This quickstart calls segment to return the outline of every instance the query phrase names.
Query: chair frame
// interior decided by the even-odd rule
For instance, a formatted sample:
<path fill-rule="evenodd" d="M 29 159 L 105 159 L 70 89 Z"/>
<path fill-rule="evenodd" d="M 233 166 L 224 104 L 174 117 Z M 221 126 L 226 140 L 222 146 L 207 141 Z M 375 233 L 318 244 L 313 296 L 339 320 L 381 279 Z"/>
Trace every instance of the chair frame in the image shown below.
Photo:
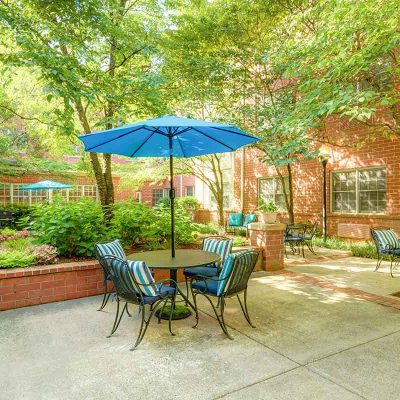
<path fill-rule="evenodd" d="M 286 244 L 288 244 L 294 255 L 296 252 L 295 245 L 297 244 L 299 248 L 299 254 L 301 249 L 303 258 L 305 258 L 304 246 L 306 245 L 309 250 L 310 250 L 312 254 L 316 255 L 313 246 L 313 238 L 316 232 L 318 225 L 318 221 L 315 221 L 311 227 L 309 232 L 307 233 L 308 228 L 308 224 L 302 225 L 288 224 L 286 227 L 284 236 L 285 250 L 285 255 L 287 258 L 287 253 Z M 298 236 L 295 238 L 299 240 L 288 240 L 291 231 L 299 231 Z M 311 237 L 307 238 L 308 234 Z"/>
<path fill-rule="evenodd" d="M 400 263 L 400 254 L 396 254 L 396 250 L 400 252 L 400 247 L 394 247 L 387 244 L 383 249 L 379 242 L 379 241 L 375 235 L 375 231 L 379 230 L 380 231 L 390 230 L 392 228 L 384 227 L 376 227 L 370 229 L 371 236 L 375 245 L 377 254 L 377 263 L 374 272 L 378 271 L 384 258 L 384 255 L 389 255 L 391 263 L 390 266 L 390 273 L 391 277 L 394 277 L 393 272 L 394 266 L 397 267 Z M 382 253 L 382 249 L 388 251 L 387 253 Z"/>
<path fill-rule="evenodd" d="M 196 297 L 199 295 L 203 295 L 210 303 L 216 316 L 218 322 L 223 332 L 231 340 L 235 339 L 230 334 L 227 328 L 224 317 L 224 312 L 226 303 L 226 299 L 236 296 L 238 300 L 244 316 L 249 325 L 253 328 L 256 328 L 251 321 L 247 305 L 247 286 L 250 276 L 253 271 L 259 256 L 259 251 L 250 250 L 246 253 L 252 253 L 252 261 L 247 267 L 240 271 L 238 269 L 239 258 L 235 259 L 232 269 L 229 275 L 223 279 L 213 280 L 219 283 L 228 279 L 227 287 L 222 295 L 217 295 L 209 292 L 207 289 L 207 280 L 212 279 L 212 278 L 200 275 L 194 276 L 191 280 L 191 290 L 195 308 L 195 314 L 196 322 L 193 328 L 197 327 L 199 320 L 199 315 Z M 205 285 L 205 290 L 203 291 L 197 289 L 192 286 L 194 281 L 204 281 Z M 217 298 L 219 302 L 215 306 L 211 298 Z M 239 296 L 239 295 L 243 293 L 243 304 Z M 217 307 L 220 310 L 218 314 Z"/>
<path fill-rule="evenodd" d="M 141 323 L 138 335 L 134 344 L 130 349 L 131 351 L 135 350 L 142 341 L 153 316 L 160 305 L 162 304 L 162 309 L 158 316 L 158 323 L 161 323 L 161 315 L 167 302 L 170 301 L 171 303 L 169 319 L 169 331 L 173 337 L 175 335 L 172 330 L 172 317 L 175 306 L 175 300 L 177 291 L 180 292 L 176 282 L 171 279 L 166 279 L 150 284 L 143 284 L 137 281 L 129 268 L 127 261 L 112 255 L 107 255 L 102 257 L 107 261 L 108 259 L 112 264 L 112 260 L 121 262 L 125 265 L 132 282 L 134 292 L 128 293 L 124 293 L 119 283 L 118 277 L 114 276 L 113 267 L 109 265 L 111 279 L 112 279 L 116 290 L 117 308 L 116 314 L 113 326 L 110 333 L 107 337 L 108 339 L 115 333 L 119 326 L 123 315 L 125 311 L 128 313 L 128 304 L 134 304 L 139 306 L 139 314 L 141 314 Z M 160 293 L 158 295 L 160 298 L 150 305 L 150 312 L 147 318 L 146 317 L 145 299 L 141 287 L 157 285 Z M 175 290 L 173 294 L 162 295 L 161 290 L 162 288 L 168 281 Z M 121 312 L 120 311 L 120 302 L 126 302 Z"/>

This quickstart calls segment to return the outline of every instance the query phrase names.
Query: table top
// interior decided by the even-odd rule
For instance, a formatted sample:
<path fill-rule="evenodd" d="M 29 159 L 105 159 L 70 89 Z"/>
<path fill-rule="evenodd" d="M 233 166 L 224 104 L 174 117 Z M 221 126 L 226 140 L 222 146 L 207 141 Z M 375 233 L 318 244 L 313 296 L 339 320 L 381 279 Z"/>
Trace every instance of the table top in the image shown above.
<path fill-rule="evenodd" d="M 221 260 L 219 255 L 201 250 L 191 249 L 177 249 L 175 253 L 175 258 L 171 258 L 171 250 L 161 250 L 142 252 L 134 253 L 127 256 L 128 260 L 145 261 L 148 266 L 152 268 L 167 269 L 176 269 L 192 267 L 199 267 L 215 263 Z"/>

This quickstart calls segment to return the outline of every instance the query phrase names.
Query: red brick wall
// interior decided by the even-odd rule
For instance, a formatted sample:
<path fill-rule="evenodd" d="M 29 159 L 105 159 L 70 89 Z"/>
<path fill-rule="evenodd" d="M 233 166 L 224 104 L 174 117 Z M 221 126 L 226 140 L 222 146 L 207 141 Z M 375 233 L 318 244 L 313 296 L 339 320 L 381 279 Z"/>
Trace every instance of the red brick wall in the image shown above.
<path fill-rule="evenodd" d="M 370 139 L 360 148 L 351 147 L 331 146 L 331 154 L 327 166 L 327 193 L 328 215 L 328 230 L 330 234 L 337 235 L 337 223 L 367 224 L 371 226 L 391 226 L 400 232 L 400 138 L 391 139 L 387 138 L 380 138 L 374 140 Z M 330 207 L 330 190 L 331 178 L 330 173 L 333 171 L 367 167 L 384 166 L 387 172 L 387 209 L 385 215 L 363 214 L 342 214 L 332 213 Z M 322 166 L 318 160 L 293 164 L 293 177 L 295 216 L 296 220 L 314 220 L 318 219 L 321 224 L 322 212 Z M 263 177 L 276 176 L 274 169 L 266 167 L 258 158 L 261 153 L 255 149 L 245 149 L 245 168 L 244 172 L 245 184 L 244 209 L 250 211 L 254 210 L 257 206 L 258 188 L 258 179 Z M 240 205 L 240 166 L 241 150 L 235 153 L 235 170 L 234 189 L 235 201 Z M 350 135 L 353 133 L 348 124 L 343 127 L 340 123 L 331 125 L 332 136 L 340 134 Z M 358 125 L 355 136 L 367 135 L 367 131 L 362 131 Z"/>
<path fill-rule="evenodd" d="M 87 261 L 83 262 L 79 262 L 28 268 L 21 268 L 0 270 L 0 311 L 34 305 L 66 300 L 102 294 L 103 292 L 103 273 L 97 261 Z M 169 270 L 156 270 L 155 275 L 155 280 L 159 281 L 163 279 L 169 278 Z M 178 281 L 182 282 L 184 278 L 181 270 L 178 275 Z"/>

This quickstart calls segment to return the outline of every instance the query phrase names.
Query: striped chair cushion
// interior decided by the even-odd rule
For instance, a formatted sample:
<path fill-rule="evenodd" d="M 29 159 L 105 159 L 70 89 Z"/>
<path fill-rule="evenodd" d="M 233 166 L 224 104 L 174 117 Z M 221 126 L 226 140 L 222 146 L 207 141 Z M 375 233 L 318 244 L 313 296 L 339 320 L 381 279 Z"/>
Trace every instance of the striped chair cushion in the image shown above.
<path fill-rule="evenodd" d="M 114 241 L 106 243 L 98 243 L 95 245 L 100 255 L 103 256 L 110 255 L 118 257 L 124 260 L 126 260 L 126 256 L 124 251 L 119 241 L 120 240 L 114 240 Z"/>
<path fill-rule="evenodd" d="M 203 242 L 203 250 L 206 251 L 218 254 L 221 258 L 221 262 L 224 263 L 224 262 L 227 257 L 231 252 L 233 241 L 232 239 L 223 240 L 219 239 L 206 238 Z"/>
<path fill-rule="evenodd" d="M 236 271 L 241 271 L 244 267 L 246 265 L 253 262 L 253 252 L 246 250 L 230 254 L 226 260 L 222 268 L 219 278 L 217 293 L 218 297 L 224 294 L 229 287 L 230 282 L 236 278 L 232 275 L 236 275 L 238 274 L 232 273 L 232 269 L 236 260 L 237 264 Z M 232 283 L 235 284 L 235 282 Z"/>
<path fill-rule="evenodd" d="M 159 295 L 157 286 L 151 273 L 148 267 L 145 262 L 141 261 L 128 261 L 128 265 L 130 270 L 139 286 L 142 292 L 146 296 L 155 296 Z"/>
<path fill-rule="evenodd" d="M 377 240 L 379 244 L 382 249 L 393 248 L 395 249 L 400 247 L 400 243 L 393 229 L 389 229 L 387 230 L 374 230 L 375 235 Z"/>

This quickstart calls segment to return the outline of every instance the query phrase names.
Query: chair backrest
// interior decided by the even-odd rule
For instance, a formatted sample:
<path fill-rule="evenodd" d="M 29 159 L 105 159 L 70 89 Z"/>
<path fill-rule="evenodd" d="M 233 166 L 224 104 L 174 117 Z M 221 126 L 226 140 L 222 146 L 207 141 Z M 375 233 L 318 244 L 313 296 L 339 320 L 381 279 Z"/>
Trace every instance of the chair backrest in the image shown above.
<path fill-rule="evenodd" d="M 371 228 L 371 235 L 373 239 L 378 250 L 387 250 L 396 249 L 400 248 L 400 243 L 393 229 L 389 228 Z"/>
<path fill-rule="evenodd" d="M 245 218 L 243 224 L 244 227 L 247 227 L 248 225 L 249 224 L 257 221 L 257 215 L 255 214 L 251 214 L 249 213 L 245 215 Z"/>
<path fill-rule="evenodd" d="M 251 274 L 256 264 L 259 252 L 255 250 L 245 250 L 240 252 L 231 254 L 226 260 L 219 276 L 219 280 L 217 292 L 218 296 L 224 295 L 229 296 L 237 294 L 241 292 L 247 288 L 247 284 Z"/>
<path fill-rule="evenodd" d="M 243 214 L 241 213 L 229 213 L 228 216 L 228 223 L 227 225 L 231 227 L 238 227 L 242 226 Z"/>
<path fill-rule="evenodd" d="M 202 250 L 218 254 L 221 258 L 221 263 L 223 263 L 231 252 L 233 244 L 233 240 L 227 237 L 221 236 L 210 236 L 203 240 Z"/>
<path fill-rule="evenodd" d="M 128 264 L 127 260 L 118 257 L 113 255 L 106 255 L 102 257 L 103 262 L 107 265 L 106 267 L 109 272 L 110 277 L 114 285 L 116 292 L 119 297 L 130 301 L 137 304 L 143 299 L 143 295 L 130 270 Z"/>
<path fill-rule="evenodd" d="M 315 221 L 310 230 L 308 233 L 308 234 L 312 239 L 315 234 L 319 223 L 317 222 L 319 221 Z"/>
<path fill-rule="evenodd" d="M 94 246 L 94 253 L 102 268 L 105 274 L 109 275 L 108 267 L 108 263 L 104 262 L 104 256 L 114 256 L 126 260 L 126 256 L 124 251 L 118 239 L 113 241 L 109 242 L 95 243 Z"/>

